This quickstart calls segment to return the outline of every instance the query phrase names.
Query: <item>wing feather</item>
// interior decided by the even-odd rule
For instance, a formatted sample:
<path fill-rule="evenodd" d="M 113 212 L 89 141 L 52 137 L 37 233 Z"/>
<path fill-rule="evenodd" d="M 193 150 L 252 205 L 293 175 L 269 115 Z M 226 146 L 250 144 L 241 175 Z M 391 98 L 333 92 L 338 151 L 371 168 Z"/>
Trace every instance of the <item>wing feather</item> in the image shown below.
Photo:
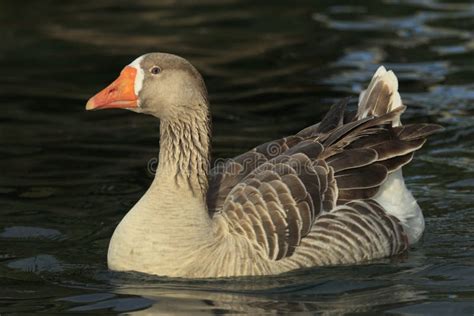
<path fill-rule="evenodd" d="M 244 236 L 270 260 L 279 260 L 301 256 L 302 262 L 310 260 L 324 264 L 356 262 L 361 260 L 399 253 L 407 248 L 408 243 L 405 232 L 397 219 L 389 214 L 378 204 L 372 200 L 389 175 L 411 161 L 414 152 L 424 144 L 426 137 L 439 130 L 439 126 L 431 124 L 413 124 L 401 126 L 400 117 L 405 108 L 401 103 L 393 73 L 380 69 L 367 89 L 361 96 L 357 115 L 351 115 L 344 111 L 348 100 L 343 100 L 332 107 L 321 123 L 309 127 L 296 134 L 263 144 L 213 169 L 210 176 L 207 200 L 210 214 L 222 216 L 228 224 L 230 233 Z M 314 254 L 325 252 L 326 256 L 318 257 Z"/>

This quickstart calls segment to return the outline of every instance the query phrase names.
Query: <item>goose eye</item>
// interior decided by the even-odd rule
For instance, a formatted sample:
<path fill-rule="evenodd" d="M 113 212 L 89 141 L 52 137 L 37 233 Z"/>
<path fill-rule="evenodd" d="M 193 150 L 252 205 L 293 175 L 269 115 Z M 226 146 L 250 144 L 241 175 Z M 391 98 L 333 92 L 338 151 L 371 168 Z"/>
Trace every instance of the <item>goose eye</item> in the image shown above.
<path fill-rule="evenodd" d="M 157 66 L 153 66 L 150 70 L 150 72 L 154 75 L 156 75 L 160 73 L 161 71 L 161 69 Z"/>

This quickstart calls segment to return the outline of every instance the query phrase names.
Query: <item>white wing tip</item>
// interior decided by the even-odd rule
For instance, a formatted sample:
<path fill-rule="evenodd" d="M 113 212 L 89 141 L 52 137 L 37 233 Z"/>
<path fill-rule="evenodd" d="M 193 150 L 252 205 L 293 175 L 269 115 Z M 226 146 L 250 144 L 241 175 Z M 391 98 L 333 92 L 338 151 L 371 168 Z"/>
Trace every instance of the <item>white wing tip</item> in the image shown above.
<path fill-rule="evenodd" d="M 386 68 L 382 65 L 381 66 L 380 65 L 375 73 L 374 72 L 373 78 L 379 77 L 383 75 L 387 72 Z"/>
<path fill-rule="evenodd" d="M 370 83 L 369 87 L 376 83 L 376 82 L 380 80 L 386 82 L 394 93 L 398 91 L 398 79 L 395 74 L 392 70 L 387 71 L 385 67 L 384 66 L 380 66 L 374 74 Z"/>
<path fill-rule="evenodd" d="M 367 100 L 368 102 L 368 97 L 377 83 L 381 81 L 385 83 L 388 87 L 390 91 L 392 96 L 390 101 L 390 110 L 393 110 L 397 108 L 402 106 L 402 103 L 400 95 L 398 92 L 399 85 L 397 76 L 395 74 L 392 70 L 387 71 L 387 69 L 383 66 L 379 66 L 376 71 L 372 77 L 371 81 L 367 89 L 362 91 L 359 96 L 359 112 L 358 116 L 363 117 L 367 116 L 370 109 L 366 105 Z M 395 126 L 400 125 L 400 121 L 393 122 Z"/>

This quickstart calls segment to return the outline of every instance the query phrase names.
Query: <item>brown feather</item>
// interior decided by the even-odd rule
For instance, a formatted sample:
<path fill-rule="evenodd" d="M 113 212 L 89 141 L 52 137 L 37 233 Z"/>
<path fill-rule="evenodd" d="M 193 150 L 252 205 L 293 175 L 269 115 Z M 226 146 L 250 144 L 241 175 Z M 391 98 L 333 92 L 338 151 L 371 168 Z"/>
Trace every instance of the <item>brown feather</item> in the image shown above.
<path fill-rule="evenodd" d="M 335 174 L 336 179 L 338 188 L 342 190 L 362 189 L 376 187 L 382 184 L 386 180 L 387 176 L 387 171 L 386 167 L 380 164 L 371 164 L 371 165 L 363 167 L 353 169 L 349 169 Z"/>
<path fill-rule="evenodd" d="M 323 146 L 318 142 L 313 139 L 309 139 L 301 142 L 284 153 L 287 155 L 291 155 L 299 153 L 305 154 L 308 158 L 314 159 L 318 157 L 320 153 L 324 150 Z"/>
<path fill-rule="evenodd" d="M 332 106 L 328 112 L 324 117 L 315 132 L 318 133 L 325 133 L 329 132 L 342 125 L 343 123 L 345 111 L 348 102 L 348 98 L 341 100 L 337 103 Z"/>
<path fill-rule="evenodd" d="M 340 200 L 351 201 L 351 200 L 364 199 L 368 199 L 373 197 L 377 193 L 379 188 L 377 187 L 369 187 L 371 188 L 361 189 L 351 189 L 345 190 L 343 189 L 339 190 L 338 199 L 338 205 L 340 202 Z"/>
<path fill-rule="evenodd" d="M 326 161 L 334 170 L 335 172 L 339 172 L 347 169 L 351 169 L 360 167 L 365 166 L 377 160 L 378 155 L 376 151 L 372 149 L 368 148 L 361 148 L 359 149 L 351 149 L 343 151 L 328 158 Z"/>
<path fill-rule="evenodd" d="M 385 160 L 397 156 L 401 156 L 414 151 L 420 148 L 424 143 L 427 139 L 419 139 L 410 141 L 392 140 L 370 147 L 378 152 L 378 160 Z"/>
<path fill-rule="evenodd" d="M 409 141 L 421 138 L 425 138 L 430 135 L 444 129 L 442 126 L 435 124 L 412 124 L 403 126 L 394 128 L 395 133 L 397 134 L 400 139 Z"/>
<path fill-rule="evenodd" d="M 402 156 L 398 156 L 385 160 L 377 162 L 377 163 L 382 165 L 386 167 L 389 173 L 390 173 L 399 169 L 403 166 L 409 163 L 412 159 L 414 154 L 412 152 Z"/>

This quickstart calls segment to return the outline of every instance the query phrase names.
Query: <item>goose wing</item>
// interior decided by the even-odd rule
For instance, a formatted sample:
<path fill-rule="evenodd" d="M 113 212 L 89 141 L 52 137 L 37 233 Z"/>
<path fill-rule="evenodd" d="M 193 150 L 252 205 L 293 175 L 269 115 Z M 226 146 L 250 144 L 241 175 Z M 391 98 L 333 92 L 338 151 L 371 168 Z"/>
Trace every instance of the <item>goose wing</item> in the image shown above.
<path fill-rule="evenodd" d="M 385 106 L 386 111 L 355 116 L 352 122 L 345 112 L 346 101 L 344 100 L 332 107 L 322 122 L 306 129 L 295 135 L 261 145 L 215 169 L 211 178 L 208 202 L 210 210 L 225 219 L 231 233 L 244 236 L 271 260 L 278 260 L 292 256 L 298 249 L 309 243 L 314 247 L 324 248 L 338 233 L 348 253 L 357 253 L 356 249 L 350 249 L 349 245 L 353 246 L 365 238 L 369 238 L 374 246 L 371 253 L 361 254 L 364 259 L 389 255 L 406 249 L 407 244 L 402 227 L 396 218 L 384 212 L 382 207 L 371 199 L 390 174 L 409 162 L 414 152 L 422 146 L 427 136 L 439 129 L 438 125 L 420 124 L 396 126 L 405 107 L 400 106 L 396 108 Z M 391 102 L 392 91 L 388 85 L 370 86 L 365 95 L 365 101 L 380 109 L 380 102 Z M 352 261 L 343 256 L 335 258 L 332 263 Z M 320 244 L 310 243 L 315 237 Z"/>
<path fill-rule="evenodd" d="M 225 161 L 221 161 L 211 170 L 209 178 L 209 187 L 207 195 L 207 202 L 210 215 L 222 209 L 225 199 L 234 187 L 242 181 L 259 166 L 275 158 L 288 153 L 287 151 L 306 140 L 306 150 L 310 149 L 310 143 L 315 141 L 319 135 L 342 125 L 345 113 L 345 108 L 349 99 L 344 99 L 332 107 L 321 122 L 308 127 L 297 134 L 264 143 L 234 158 Z M 318 144 L 313 144 L 313 150 L 318 150 L 320 146 L 319 142 Z M 309 156 L 315 156 L 313 152 Z"/>

